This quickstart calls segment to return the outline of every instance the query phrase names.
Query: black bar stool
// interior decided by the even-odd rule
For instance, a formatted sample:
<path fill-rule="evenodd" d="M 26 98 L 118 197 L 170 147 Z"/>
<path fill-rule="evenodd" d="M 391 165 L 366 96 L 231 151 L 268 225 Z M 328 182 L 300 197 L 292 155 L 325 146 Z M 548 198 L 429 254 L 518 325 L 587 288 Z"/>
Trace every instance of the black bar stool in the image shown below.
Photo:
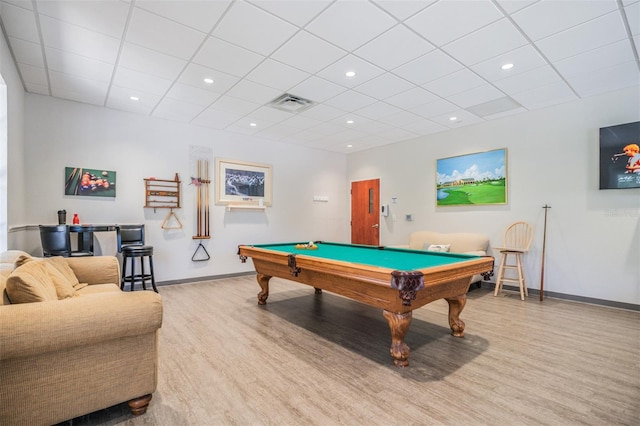
<path fill-rule="evenodd" d="M 117 237 L 118 251 L 122 253 L 123 258 L 123 262 L 121 282 L 121 289 L 124 289 L 126 283 L 130 283 L 130 291 L 133 291 L 136 283 L 141 283 L 143 290 L 146 290 L 146 284 L 150 281 L 155 292 L 158 292 L 155 282 L 153 263 L 153 247 L 145 245 L 144 224 L 140 225 L 119 225 L 117 229 Z M 136 275 L 135 266 L 136 258 L 140 259 L 140 273 Z M 145 258 L 148 259 L 149 268 L 148 272 L 145 272 Z M 127 265 L 129 259 L 130 261 L 130 273 L 127 275 Z"/>

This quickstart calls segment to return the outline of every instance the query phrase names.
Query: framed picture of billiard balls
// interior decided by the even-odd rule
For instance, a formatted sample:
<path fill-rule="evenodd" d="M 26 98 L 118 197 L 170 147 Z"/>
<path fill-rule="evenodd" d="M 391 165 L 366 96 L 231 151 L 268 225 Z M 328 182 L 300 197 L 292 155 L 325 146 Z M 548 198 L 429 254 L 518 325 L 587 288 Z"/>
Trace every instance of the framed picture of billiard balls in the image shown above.
<path fill-rule="evenodd" d="M 65 167 L 64 195 L 69 196 L 83 196 L 106 197 L 116 197 L 116 172 L 99 169 L 93 169 L 74 167 Z"/>

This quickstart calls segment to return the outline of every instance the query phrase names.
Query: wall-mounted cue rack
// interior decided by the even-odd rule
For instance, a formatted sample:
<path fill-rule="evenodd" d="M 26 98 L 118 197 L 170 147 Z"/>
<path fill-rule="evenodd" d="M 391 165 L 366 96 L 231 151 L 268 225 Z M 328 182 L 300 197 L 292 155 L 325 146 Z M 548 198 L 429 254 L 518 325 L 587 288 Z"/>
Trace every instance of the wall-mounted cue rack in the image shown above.
<path fill-rule="evenodd" d="M 157 208 L 171 209 L 162 225 L 162 229 L 178 229 L 182 228 L 182 224 L 173 211 L 174 208 L 180 208 L 180 182 L 177 172 L 173 180 L 167 180 L 151 178 L 145 178 L 145 208 L 153 208 L 155 213 Z M 169 225 L 170 220 L 173 216 L 177 225 L 173 226 Z"/>
<path fill-rule="evenodd" d="M 180 208 L 180 180 L 149 179 L 144 179 L 145 183 L 145 208 Z"/>

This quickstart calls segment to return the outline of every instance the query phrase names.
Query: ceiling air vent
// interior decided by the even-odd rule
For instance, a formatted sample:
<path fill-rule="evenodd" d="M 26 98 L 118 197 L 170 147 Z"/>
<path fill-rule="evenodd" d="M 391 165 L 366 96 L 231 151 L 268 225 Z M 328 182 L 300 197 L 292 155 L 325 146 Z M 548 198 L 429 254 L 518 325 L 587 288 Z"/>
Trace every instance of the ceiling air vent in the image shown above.
<path fill-rule="evenodd" d="M 285 111 L 293 113 L 298 113 L 308 109 L 315 105 L 313 101 L 295 96 L 287 93 L 285 93 L 268 103 L 267 105 L 274 108 Z"/>

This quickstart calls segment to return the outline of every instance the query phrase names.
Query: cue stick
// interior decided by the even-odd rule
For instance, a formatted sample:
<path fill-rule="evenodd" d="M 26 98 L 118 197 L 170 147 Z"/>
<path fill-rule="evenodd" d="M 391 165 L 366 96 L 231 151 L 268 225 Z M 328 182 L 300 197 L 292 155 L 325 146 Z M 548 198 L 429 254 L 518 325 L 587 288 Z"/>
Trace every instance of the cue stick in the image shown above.
<path fill-rule="evenodd" d="M 201 190 L 199 185 L 198 184 L 197 191 L 197 236 L 199 237 L 201 234 L 201 223 L 200 219 L 201 199 Z M 200 160 L 198 160 L 197 163 L 197 175 L 198 181 L 199 183 L 200 175 Z"/>
<path fill-rule="evenodd" d="M 209 230 L 209 173 L 208 164 L 209 164 L 208 160 L 204 160 L 205 168 L 205 186 L 204 190 L 205 206 L 204 205 L 205 213 L 205 236 L 208 237 L 210 233 Z"/>
<path fill-rule="evenodd" d="M 547 215 L 548 209 L 552 207 L 546 204 L 543 206 L 544 212 L 544 216 L 543 239 L 542 253 L 541 266 L 541 270 L 540 293 L 540 301 L 543 301 L 544 279 L 545 256 L 546 248 L 546 243 L 547 221 Z"/>

